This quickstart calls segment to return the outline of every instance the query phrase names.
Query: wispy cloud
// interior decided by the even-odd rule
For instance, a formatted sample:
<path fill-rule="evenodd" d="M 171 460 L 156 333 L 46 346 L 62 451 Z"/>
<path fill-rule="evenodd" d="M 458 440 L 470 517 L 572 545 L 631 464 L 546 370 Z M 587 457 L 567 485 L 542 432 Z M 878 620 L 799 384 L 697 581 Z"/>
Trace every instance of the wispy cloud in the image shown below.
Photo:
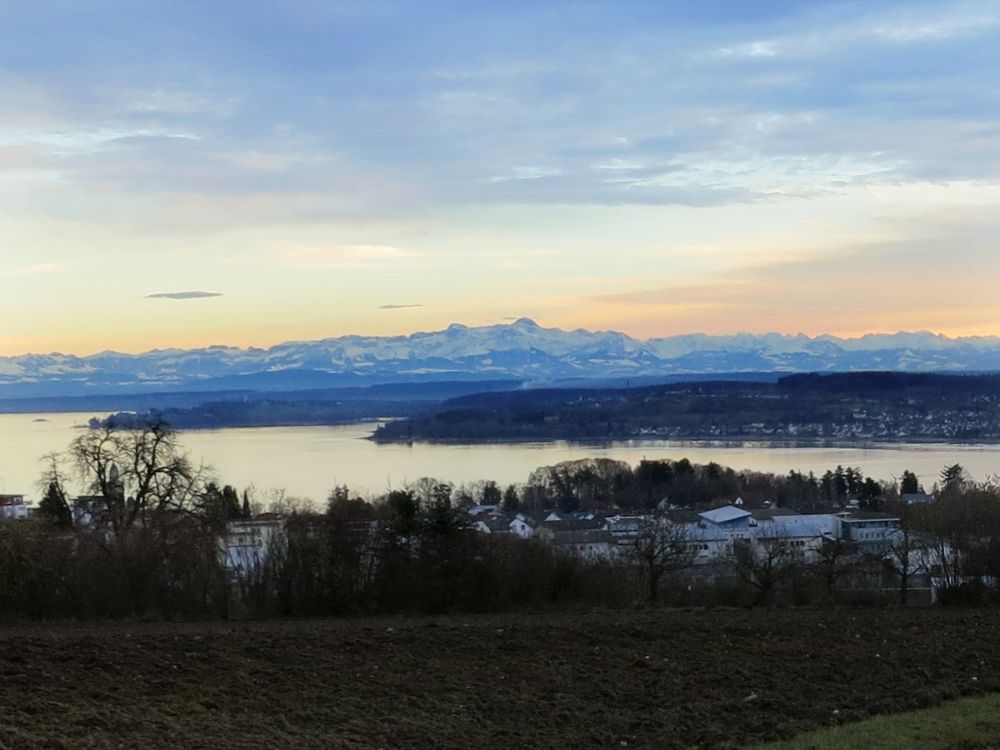
<path fill-rule="evenodd" d="M 378 309 L 383 310 L 395 310 L 404 309 L 421 308 L 425 306 L 422 304 L 383 304 L 385 305 L 380 305 Z"/>
<path fill-rule="evenodd" d="M 29 265 L 19 268 L 14 271 L 14 275 L 29 276 L 43 275 L 63 273 L 70 268 L 70 264 L 62 262 L 52 261 Z"/>
<path fill-rule="evenodd" d="M 249 223 L 295 214 L 305 224 L 345 213 L 391 215 L 414 203 L 438 213 L 460 204 L 714 206 L 802 196 L 809 191 L 784 189 L 773 160 L 816 161 L 806 176 L 820 189 L 843 189 L 822 177 L 829 163 L 861 164 L 883 182 L 949 166 L 950 176 L 982 178 L 985 171 L 1000 176 L 1000 161 L 973 156 L 998 152 L 997 139 L 983 134 L 970 149 L 959 136 L 977 109 L 976 122 L 995 122 L 995 109 L 978 92 L 989 90 L 998 67 L 990 36 L 1000 22 L 1000 5 L 991 1 L 887 2 L 871 7 L 848 2 L 755 4 L 748 10 L 730 2 L 698 9 L 695 2 L 671 3 L 670 10 L 625 0 L 632 13 L 579 9 L 565 0 L 536 8 L 517 3 L 504 10 L 458 10 L 430 1 L 419 20 L 404 9 L 341 11 L 297 3 L 269 15 L 272 34 L 261 40 L 254 22 L 236 20 L 225 37 L 217 32 L 236 4 L 221 0 L 196 29 L 166 2 L 153 3 L 146 19 L 125 10 L 106 28 L 67 8 L 66 24 L 98 40 L 110 35 L 129 67 L 112 71 L 71 51 L 55 25 L 47 28 L 28 12 L 10 12 L 8 42 L 42 31 L 50 65 L 27 66 L 0 80 L 13 94 L 0 104 L 0 122 L 15 122 L 17 113 L 36 112 L 30 123 L 48 123 L 31 141 L 43 153 L 7 155 L 12 160 L 32 159 L 74 186 L 89 195 L 190 196 L 217 213 L 226 197 L 248 206 L 224 219 Z M 152 57 L 179 71 L 174 80 L 164 80 Z M 937 101 L 940 123 L 927 123 L 927 103 Z M 433 20 L 447 14 L 450 33 L 443 39 Z M 188 205 L 175 202 L 180 221 L 195 221 Z M 357 42 L 331 51 L 330 34 Z M 725 167 L 710 174 L 698 167 L 709 158 Z M 397 55 L 369 54 L 391 46 Z M 247 45 L 256 45 L 252 63 L 246 57 Z M 0 146 L 11 137 L 0 125 Z M 426 35 L 410 33 L 423 22 Z"/>
<path fill-rule="evenodd" d="M 223 296 L 223 293 L 192 290 L 190 291 L 182 291 L 153 293 L 146 295 L 146 299 L 163 299 L 182 300 L 201 299 L 219 297 Z"/>
<path fill-rule="evenodd" d="M 388 245 L 360 245 L 338 245 L 298 247 L 285 249 L 279 253 L 279 259 L 287 265 L 305 266 L 377 265 L 422 257 L 420 252 Z"/>

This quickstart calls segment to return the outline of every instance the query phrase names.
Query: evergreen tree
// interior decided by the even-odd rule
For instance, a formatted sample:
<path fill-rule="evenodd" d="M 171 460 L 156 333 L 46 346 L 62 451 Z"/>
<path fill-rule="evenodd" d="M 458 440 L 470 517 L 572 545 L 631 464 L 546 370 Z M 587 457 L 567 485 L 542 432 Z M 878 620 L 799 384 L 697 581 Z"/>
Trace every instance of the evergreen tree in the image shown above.
<path fill-rule="evenodd" d="M 864 508 L 871 511 L 877 511 L 881 509 L 881 504 L 883 492 L 882 486 L 876 481 L 870 478 L 866 478 L 859 488 L 858 497 L 860 507 Z"/>
<path fill-rule="evenodd" d="M 965 471 L 961 464 L 956 463 L 945 467 L 941 470 L 940 477 L 942 489 L 947 489 L 961 486 L 965 481 Z"/>
<path fill-rule="evenodd" d="M 420 506 L 412 491 L 406 490 L 393 490 L 387 495 L 386 502 L 390 517 L 390 525 L 395 537 L 408 537 L 416 531 L 419 522 L 418 515 Z"/>
<path fill-rule="evenodd" d="M 515 485 L 511 484 L 504 490 L 502 505 L 502 510 L 506 512 L 515 512 L 519 509 L 520 501 L 517 489 Z"/>
<path fill-rule="evenodd" d="M 483 484 L 481 501 L 483 505 L 497 505 L 501 504 L 504 495 L 495 481 L 488 481 Z"/>
<path fill-rule="evenodd" d="M 904 470 L 900 483 L 900 494 L 916 494 L 922 492 L 917 476 L 908 470 Z"/>
<path fill-rule="evenodd" d="M 227 522 L 239 518 L 241 514 L 237 491 L 232 486 L 227 485 L 220 489 L 216 483 L 209 482 L 202 493 L 198 504 L 201 514 L 205 520 L 216 526 L 224 526 Z"/>
<path fill-rule="evenodd" d="M 61 527 L 69 527 L 73 525 L 72 513 L 64 489 L 57 480 L 51 480 L 46 492 L 39 505 L 39 513 L 55 525 Z"/>
<path fill-rule="evenodd" d="M 227 520 L 234 520 L 240 518 L 241 511 L 238 493 L 234 487 L 230 485 L 225 485 L 222 490 L 222 499 L 224 514 Z"/>
<path fill-rule="evenodd" d="M 376 513 L 374 507 L 364 499 L 357 497 L 351 498 L 347 485 L 334 487 L 329 496 L 327 503 L 326 516 L 333 521 L 348 521 L 371 520 L 375 518 Z"/>

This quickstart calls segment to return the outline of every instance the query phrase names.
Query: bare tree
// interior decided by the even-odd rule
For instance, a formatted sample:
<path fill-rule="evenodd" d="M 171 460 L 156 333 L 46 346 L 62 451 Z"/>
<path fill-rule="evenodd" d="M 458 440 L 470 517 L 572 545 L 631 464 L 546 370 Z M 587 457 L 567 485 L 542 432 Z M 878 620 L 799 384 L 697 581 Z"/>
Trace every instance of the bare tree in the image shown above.
<path fill-rule="evenodd" d="M 631 543 L 628 552 L 629 560 L 639 568 L 648 586 L 647 592 L 649 604 L 655 605 L 658 600 L 661 581 L 666 575 L 683 570 L 691 566 L 696 555 L 696 549 L 692 535 L 685 524 L 675 523 L 665 518 L 650 518 L 643 520 L 639 533 Z"/>
<path fill-rule="evenodd" d="M 923 536 L 914 531 L 909 513 L 905 512 L 901 515 L 900 526 L 890 539 L 883 558 L 883 563 L 890 572 L 898 577 L 898 601 L 901 606 L 907 606 L 912 577 L 927 569 L 926 550 L 926 543 Z"/>
<path fill-rule="evenodd" d="M 837 539 L 823 539 L 820 545 L 815 551 L 815 558 L 809 567 L 822 582 L 827 600 L 832 601 L 835 589 L 840 580 L 862 567 L 863 561 L 856 544 L 847 540 Z"/>
<path fill-rule="evenodd" d="M 127 532 L 148 513 L 168 510 L 189 511 L 204 488 L 206 471 L 204 467 L 195 467 L 181 449 L 175 432 L 159 419 L 140 427 L 123 429 L 110 425 L 87 431 L 72 442 L 69 452 L 82 479 L 92 493 L 101 497 L 105 507 L 106 519 L 117 536 Z"/>
<path fill-rule="evenodd" d="M 1000 487 L 993 478 L 981 483 L 965 482 L 951 487 L 942 493 L 937 501 L 907 508 L 907 518 L 913 527 L 920 532 L 920 541 L 924 547 L 927 566 L 934 577 L 934 585 L 943 592 L 969 586 L 985 586 L 994 576 L 994 567 L 987 562 L 1000 539 Z"/>
<path fill-rule="evenodd" d="M 779 585 L 793 574 L 801 561 L 801 556 L 790 540 L 775 531 L 768 530 L 760 533 L 753 539 L 732 539 L 724 558 L 736 575 L 757 592 L 752 605 L 771 605 L 774 593 Z"/>

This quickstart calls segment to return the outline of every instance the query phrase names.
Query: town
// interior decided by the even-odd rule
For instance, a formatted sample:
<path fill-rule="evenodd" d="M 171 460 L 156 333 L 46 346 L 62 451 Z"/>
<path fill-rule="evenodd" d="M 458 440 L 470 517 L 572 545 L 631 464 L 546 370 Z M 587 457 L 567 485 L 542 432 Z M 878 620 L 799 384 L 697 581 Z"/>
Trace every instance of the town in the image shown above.
<path fill-rule="evenodd" d="M 1000 528 L 985 526 L 986 515 L 968 526 L 969 511 L 995 501 L 994 490 L 965 480 L 959 467 L 945 467 L 940 497 L 911 486 L 879 503 L 872 494 L 875 483 L 841 467 L 813 485 L 833 484 L 841 499 L 825 512 L 804 512 L 761 499 L 676 503 L 663 496 L 651 507 L 621 507 L 604 495 L 592 474 L 621 468 L 594 461 L 538 469 L 527 485 L 502 492 L 491 482 L 456 489 L 444 482 L 427 478 L 371 501 L 353 496 L 345 486 L 332 490 L 325 512 L 281 499 L 264 509 L 231 487 L 206 483 L 188 506 L 139 507 L 126 494 L 126 483 L 115 463 L 107 467 L 103 494 L 59 498 L 62 491 L 54 482 L 39 506 L 30 506 L 23 495 L 0 495 L 0 517 L 9 552 L 20 527 L 50 540 L 50 549 L 63 548 L 67 566 L 91 544 L 116 552 L 127 567 L 139 554 L 151 591 L 141 605 L 156 610 L 164 590 L 178 596 L 185 586 L 173 577 L 195 555 L 201 567 L 189 573 L 211 580 L 214 593 L 202 593 L 201 609 L 233 617 L 266 600 L 268 612 L 283 597 L 287 614 L 302 613 L 288 589 L 290 577 L 306 579 L 319 589 L 309 594 L 309 611 L 487 608 L 517 606 L 503 593 L 524 570 L 510 565 L 510 559 L 535 560 L 541 572 L 568 564 L 573 586 L 536 591 L 528 600 L 534 604 L 576 594 L 589 600 L 602 585 L 614 590 L 604 602 L 743 603 L 749 606 L 816 602 L 930 604 L 958 596 L 992 597 L 996 578 L 991 564 Z M 724 477 L 733 470 L 678 462 L 644 462 L 635 472 L 690 472 L 695 478 Z M 559 476 L 575 502 L 543 507 L 545 477 Z M 474 578 L 489 570 L 495 591 L 464 597 Z M 430 603 L 412 595 L 439 576 L 444 598 Z M 134 539 L 165 545 L 160 553 L 134 548 Z M 848 486 L 862 490 L 860 499 L 845 492 Z M 24 581 L 7 580 L 0 583 L 19 588 Z"/>

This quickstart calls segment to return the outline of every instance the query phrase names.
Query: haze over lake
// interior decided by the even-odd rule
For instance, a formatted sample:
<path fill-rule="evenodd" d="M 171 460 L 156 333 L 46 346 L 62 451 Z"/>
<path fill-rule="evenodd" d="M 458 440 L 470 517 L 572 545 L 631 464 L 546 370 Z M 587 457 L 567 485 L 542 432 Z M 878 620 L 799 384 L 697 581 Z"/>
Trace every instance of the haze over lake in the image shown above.
<path fill-rule="evenodd" d="M 428 475 L 457 483 L 491 478 L 503 484 L 523 482 L 536 467 L 584 457 L 605 457 L 636 463 L 644 458 L 655 459 L 687 457 L 698 464 L 713 461 L 736 468 L 785 473 L 790 470 L 822 472 L 837 465 L 860 466 L 866 475 L 889 480 L 909 468 L 929 488 L 944 465 L 960 461 L 976 480 L 1000 471 L 1000 445 L 959 445 L 898 444 L 863 447 L 795 447 L 760 444 L 723 444 L 650 441 L 589 445 L 561 442 L 522 444 L 451 445 L 380 445 L 365 439 L 375 427 L 372 423 L 327 427 L 286 427 L 229 429 L 183 433 L 180 440 L 193 459 L 213 466 L 220 480 L 241 488 L 252 485 L 262 492 L 282 488 L 288 495 L 322 501 L 334 485 L 346 484 L 357 492 L 376 493 Z M 43 469 L 42 455 L 65 448 L 93 414 L 85 413 L 0 415 L 0 487 L 5 492 L 23 493 L 37 501 L 36 482 Z"/>

